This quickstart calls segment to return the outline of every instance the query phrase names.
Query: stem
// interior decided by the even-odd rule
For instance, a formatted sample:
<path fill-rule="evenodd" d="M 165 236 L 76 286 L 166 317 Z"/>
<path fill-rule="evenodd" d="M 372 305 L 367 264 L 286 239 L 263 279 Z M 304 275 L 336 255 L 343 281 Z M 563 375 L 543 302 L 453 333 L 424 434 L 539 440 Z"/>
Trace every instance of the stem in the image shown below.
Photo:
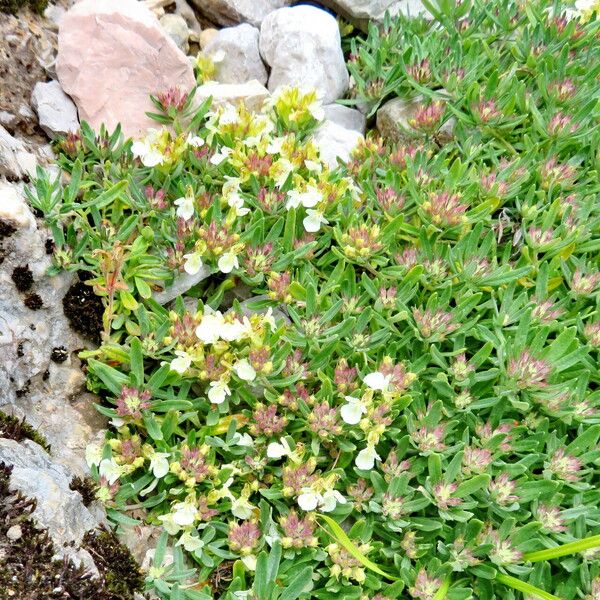
<path fill-rule="evenodd" d="M 561 545 L 557 547 L 524 554 L 523 561 L 536 562 L 557 558 L 568 555 L 582 552 L 586 550 L 600 546 L 600 535 L 596 535 L 591 537 Z"/>
<path fill-rule="evenodd" d="M 502 573 L 498 573 L 495 578 L 498 582 L 529 595 L 533 595 L 544 600 L 560 600 L 560 598 L 530 584 L 522 581 L 516 578 Z"/>

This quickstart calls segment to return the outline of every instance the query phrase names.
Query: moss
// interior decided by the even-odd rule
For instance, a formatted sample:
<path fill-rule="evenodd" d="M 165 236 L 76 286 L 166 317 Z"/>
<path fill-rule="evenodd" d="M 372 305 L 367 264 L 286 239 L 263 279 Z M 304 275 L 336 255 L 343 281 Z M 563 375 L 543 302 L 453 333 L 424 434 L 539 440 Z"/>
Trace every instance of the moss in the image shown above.
<path fill-rule="evenodd" d="M 16 228 L 13 224 L 9 222 L 4 220 L 0 220 L 0 239 L 7 237 L 9 237 L 16 232 Z"/>
<path fill-rule="evenodd" d="M 95 295 L 92 287 L 80 280 L 73 283 L 63 299 L 63 310 L 65 315 L 69 320 L 71 327 L 77 332 L 94 342 L 99 342 L 103 324 L 104 307 L 101 298 Z"/>
<path fill-rule="evenodd" d="M 16 287 L 19 292 L 26 292 L 30 290 L 34 283 L 33 275 L 28 265 L 23 266 L 15 267 L 12 273 L 11 277 Z"/>
<path fill-rule="evenodd" d="M 32 516 L 36 503 L 20 494 L 9 491 L 9 485 L 12 467 L 0 462 L 0 600 L 132 600 L 134 591 L 141 590 L 143 579 L 138 565 L 111 533 L 103 529 L 86 535 L 86 547 L 94 559 L 100 574 L 100 578 L 93 578 L 82 566 L 78 567 L 69 559 L 55 560 L 56 549 L 46 530 L 37 528 Z"/>
<path fill-rule="evenodd" d="M 82 497 L 83 504 L 87 507 L 95 500 L 98 487 L 96 483 L 89 477 L 82 478 L 76 475 L 71 481 L 69 487 L 71 490 L 79 492 Z"/>
<path fill-rule="evenodd" d="M 106 587 L 119 598 L 133 598 L 134 592 L 143 590 L 144 584 L 144 578 L 139 566 L 125 545 L 120 542 L 113 531 L 106 529 L 100 529 L 86 533 L 83 539 L 82 547 L 90 552 L 99 571 L 105 581 Z"/>
<path fill-rule="evenodd" d="M 31 310 L 40 310 L 43 306 L 43 301 L 40 296 L 36 293 L 31 293 L 26 295 L 24 302 L 25 306 Z"/>
<path fill-rule="evenodd" d="M 3 12 L 11 14 L 16 14 L 21 9 L 28 5 L 34 12 L 39 14 L 43 13 L 48 4 L 48 0 L 0 0 L 0 12 Z"/>
<path fill-rule="evenodd" d="M 25 439 L 31 440 L 38 444 L 50 453 L 50 447 L 44 437 L 40 434 L 30 425 L 26 423 L 25 418 L 21 420 L 13 416 L 4 413 L 0 411 L 0 437 L 11 439 L 20 442 Z"/>

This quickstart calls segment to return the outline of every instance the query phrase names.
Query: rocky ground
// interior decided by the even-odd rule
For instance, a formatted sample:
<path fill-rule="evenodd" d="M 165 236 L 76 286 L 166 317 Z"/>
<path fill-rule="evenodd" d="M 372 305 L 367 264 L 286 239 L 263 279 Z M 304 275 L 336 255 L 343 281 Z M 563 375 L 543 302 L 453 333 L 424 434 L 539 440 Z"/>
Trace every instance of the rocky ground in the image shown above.
<path fill-rule="evenodd" d="M 126 135 L 139 136 L 152 124 L 143 114 L 152 107 L 147 96 L 179 85 L 189 90 L 195 83 L 193 64 L 199 51 L 212 58 L 217 67 L 215 78 L 198 89 L 199 100 L 212 95 L 216 103 L 244 101 L 250 108 L 259 106 L 269 94 L 284 84 L 318 88 L 325 104 L 325 121 L 315 135 L 325 157 L 334 165 L 338 157 L 345 159 L 365 131 L 365 117 L 358 111 L 335 103 L 346 94 L 350 83 L 334 11 L 362 26 L 370 19 L 380 19 L 385 10 L 419 12 L 423 8 L 413 0 L 324 0 L 325 10 L 316 2 L 295 3 L 290 0 L 108 0 L 59 0 L 49 4 L 42 16 L 24 8 L 16 15 L 0 14 L 0 310 L 0 413 L 25 420 L 44 438 L 36 441 L 14 434 L 14 424 L 0 428 L 0 462 L 12 468 L 10 488 L 38 502 L 31 518 L 47 531 L 58 552 L 97 575 L 99 567 L 81 541 L 87 533 L 105 522 L 104 510 L 73 485 L 74 478 L 86 476 L 85 447 L 103 436 L 104 419 L 95 411 L 93 395 L 87 393 L 78 351 L 93 346 L 93 328 L 85 330 L 94 314 L 93 300 L 85 295 L 89 290 L 68 273 L 48 277 L 54 247 L 51 237 L 27 203 L 25 189 L 38 166 L 55 170 L 51 140 L 77 131 L 83 118 L 96 128 L 105 122 L 111 130 L 120 121 Z M 141 562 L 151 547 L 155 531 L 132 527 L 125 539 Z M 3 542 L 0 529 L 0 561 Z"/>

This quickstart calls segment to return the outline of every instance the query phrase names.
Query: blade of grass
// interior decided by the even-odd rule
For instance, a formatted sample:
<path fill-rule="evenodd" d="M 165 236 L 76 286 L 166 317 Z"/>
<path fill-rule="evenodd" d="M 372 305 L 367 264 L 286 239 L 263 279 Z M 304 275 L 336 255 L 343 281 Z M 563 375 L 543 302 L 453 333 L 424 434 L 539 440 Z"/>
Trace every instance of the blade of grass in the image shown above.
<path fill-rule="evenodd" d="M 530 584 L 508 575 L 499 573 L 495 578 L 498 582 L 520 591 L 528 595 L 532 595 L 543 600 L 560 600 L 560 598 Z"/>
<path fill-rule="evenodd" d="M 321 514 L 317 516 L 326 523 L 329 529 L 328 533 L 340 544 L 355 558 L 368 569 L 390 580 L 394 581 L 398 579 L 398 578 L 383 571 L 380 567 L 365 556 L 350 539 L 345 532 L 336 521 L 325 515 Z M 328 529 L 322 528 L 326 531 Z"/>
<path fill-rule="evenodd" d="M 535 562 L 543 561 L 578 553 L 593 548 L 600 546 L 600 535 L 596 535 L 591 537 L 561 545 L 553 548 L 528 553 L 524 554 L 523 559 L 524 561 Z"/>

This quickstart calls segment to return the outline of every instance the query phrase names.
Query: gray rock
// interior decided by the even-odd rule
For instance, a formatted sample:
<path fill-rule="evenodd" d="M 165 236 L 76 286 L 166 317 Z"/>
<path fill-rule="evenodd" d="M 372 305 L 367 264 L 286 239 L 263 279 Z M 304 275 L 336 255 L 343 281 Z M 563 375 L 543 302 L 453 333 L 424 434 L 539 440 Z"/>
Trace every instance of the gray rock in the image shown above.
<path fill-rule="evenodd" d="M 66 12 L 65 8 L 59 5 L 53 4 L 49 4 L 44 11 L 44 16 L 48 21 L 51 28 L 57 31 L 61 21 Z"/>
<path fill-rule="evenodd" d="M 352 152 L 359 142 L 363 139 L 363 135 L 359 132 L 355 130 L 345 128 L 332 121 L 325 120 L 313 134 L 313 138 L 320 151 L 321 158 L 327 163 L 330 168 L 335 168 L 338 164 L 338 159 L 344 162 L 348 161 Z"/>
<path fill-rule="evenodd" d="M 47 82 L 37 82 L 32 93 L 32 104 L 38 115 L 40 125 L 50 138 L 53 138 L 71 132 L 76 132 L 79 128 L 79 122 L 77 116 L 77 109 L 70 97 L 65 94 L 58 81 L 54 81 Z"/>
<path fill-rule="evenodd" d="M 13 467 L 10 482 L 10 488 L 36 500 L 36 507 L 32 515 L 40 527 L 47 529 L 59 556 L 68 556 L 77 564 L 82 564 L 93 573 L 98 574 L 93 559 L 87 551 L 77 547 L 87 531 L 96 528 L 105 522 L 104 514 L 100 506 L 95 503 L 88 508 L 84 506 L 80 494 L 69 489 L 73 474 L 65 467 L 56 463 L 39 445 L 29 440 L 25 440 L 21 443 L 8 439 L 0 438 L 0 461 Z"/>
<path fill-rule="evenodd" d="M 218 32 L 218 30 L 213 28 L 207 28 L 202 31 L 199 36 L 199 42 L 201 49 L 205 50 L 215 36 Z"/>
<path fill-rule="evenodd" d="M 35 155 L 31 153 L 25 144 L 20 140 L 10 135 L 4 127 L 0 126 L 0 177 L 4 176 L 9 179 L 17 180 L 34 173 L 37 162 Z"/>
<path fill-rule="evenodd" d="M 407 131 L 409 128 L 409 122 L 413 117 L 416 109 L 420 103 L 420 99 L 408 100 L 400 98 L 395 98 L 382 105 L 377 112 L 376 121 L 377 129 L 382 136 L 393 141 L 398 141 L 407 137 Z"/>
<path fill-rule="evenodd" d="M 210 267 L 203 265 L 198 273 L 191 275 L 185 272 L 178 275 L 171 286 L 160 292 L 154 293 L 153 298 L 159 303 L 163 305 L 178 297 L 183 295 L 194 286 L 211 275 L 212 271 Z"/>
<path fill-rule="evenodd" d="M 212 22 L 227 26 L 246 22 L 259 27 L 261 23 L 268 14 L 276 9 L 291 5 L 293 0 L 191 0 L 201 14 Z"/>
<path fill-rule="evenodd" d="M 267 88 L 272 92 L 282 86 L 297 86 L 304 89 L 315 88 L 321 95 L 324 103 L 330 103 L 341 97 L 348 88 L 349 78 L 342 51 L 338 24 L 333 16 L 327 12 L 312 6 L 301 5 L 289 8 L 283 8 L 271 13 L 266 17 L 261 26 L 260 51 L 267 64 L 272 68 Z"/>
<path fill-rule="evenodd" d="M 17 125 L 18 121 L 17 116 L 12 113 L 2 110 L 0 113 L 0 126 L 7 128 L 11 130 Z"/>
<path fill-rule="evenodd" d="M 412 17 L 422 15 L 429 16 L 428 12 L 420 0 L 321 0 L 321 4 L 333 10 L 360 27 L 366 30 L 369 21 L 382 22 L 387 11 L 392 17 L 401 14 Z"/>
<path fill-rule="evenodd" d="M 268 310 L 267 308 L 259 309 L 252 308 L 252 303 L 270 298 L 266 295 L 259 295 L 240 302 L 240 307 L 243 315 L 249 317 L 255 314 L 265 314 Z M 288 325 L 291 324 L 291 320 L 282 308 L 275 308 L 271 311 L 276 322 L 281 321 Z"/>
<path fill-rule="evenodd" d="M 194 11 L 191 7 L 186 0 L 175 0 L 176 4 L 176 13 L 184 18 L 189 29 L 192 32 L 198 37 L 202 31 L 202 28 L 198 20 Z"/>
<path fill-rule="evenodd" d="M 270 96 L 269 91 L 259 82 L 254 79 L 248 82 L 240 84 L 226 84 L 215 82 L 210 82 L 198 87 L 193 100 L 199 104 L 211 96 L 213 108 L 230 104 L 238 105 L 242 102 L 250 111 L 260 111 L 264 103 Z"/>
<path fill-rule="evenodd" d="M 268 74 L 259 52 L 259 29 L 246 23 L 238 26 L 221 29 L 212 38 L 204 49 L 207 54 L 214 57 L 223 54 L 222 59 L 216 63 L 217 70 L 216 81 L 223 83 L 243 83 L 254 79 L 266 86 Z"/>
<path fill-rule="evenodd" d="M 364 115 L 358 110 L 339 104 L 330 104 L 324 107 L 325 115 L 325 119 L 343 127 L 364 134 L 366 129 L 366 120 Z"/>
<path fill-rule="evenodd" d="M 185 19 L 181 15 L 168 13 L 161 17 L 159 21 L 161 25 L 167 33 L 180 49 L 186 54 L 189 50 L 189 29 Z"/>
<path fill-rule="evenodd" d="M 67 466 L 74 473 L 82 475 L 88 472 L 84 457 L 85 446 L 106 423 L 95 409 L 93 395 L 81 393 L 85 378 L 73 352 L 86 346 L 85 342 L 71 330 L 62 310 L 62 300 L 72 281 L 72 275 L 66 273 L 50 278 L 45 274 L 52 261 L 46 253 L 45 244 L 50 232 L 39 228 L 25 200 L 22 185 L 0 183 L 0 221 L 11 224 L 17 231 L 3 240 L 4 260 L 0 266 L 0 381 L 0 410 L 24 418 L 46 438 L 56 461 Z M 17 290 L 12 279 L 14 268 L 29 266 L 35 282 L 29 293 L 37 293 L 44 304 L 40 310 L 32 310 L 24 304 L 25 295 Z M 59 365 L 51 360 L 52 349 L 63 346 L 69 357 Z"/>
<path fill-rule="evenodd" d="M 411 99 L 395 98 L 387 102 L 377 110 L 376 121 L 377 129 L 383 137 L 392 141 L 400 141 L 413 137 L 414 133 L 409 124 L 419 106 L 423 105 L 423 99 L 421 96 Z M 440 133 L 447 135 L 451 135 L 455 124 L 455 118 L 450 118 L 444 123 L 440 129 Z"/>

